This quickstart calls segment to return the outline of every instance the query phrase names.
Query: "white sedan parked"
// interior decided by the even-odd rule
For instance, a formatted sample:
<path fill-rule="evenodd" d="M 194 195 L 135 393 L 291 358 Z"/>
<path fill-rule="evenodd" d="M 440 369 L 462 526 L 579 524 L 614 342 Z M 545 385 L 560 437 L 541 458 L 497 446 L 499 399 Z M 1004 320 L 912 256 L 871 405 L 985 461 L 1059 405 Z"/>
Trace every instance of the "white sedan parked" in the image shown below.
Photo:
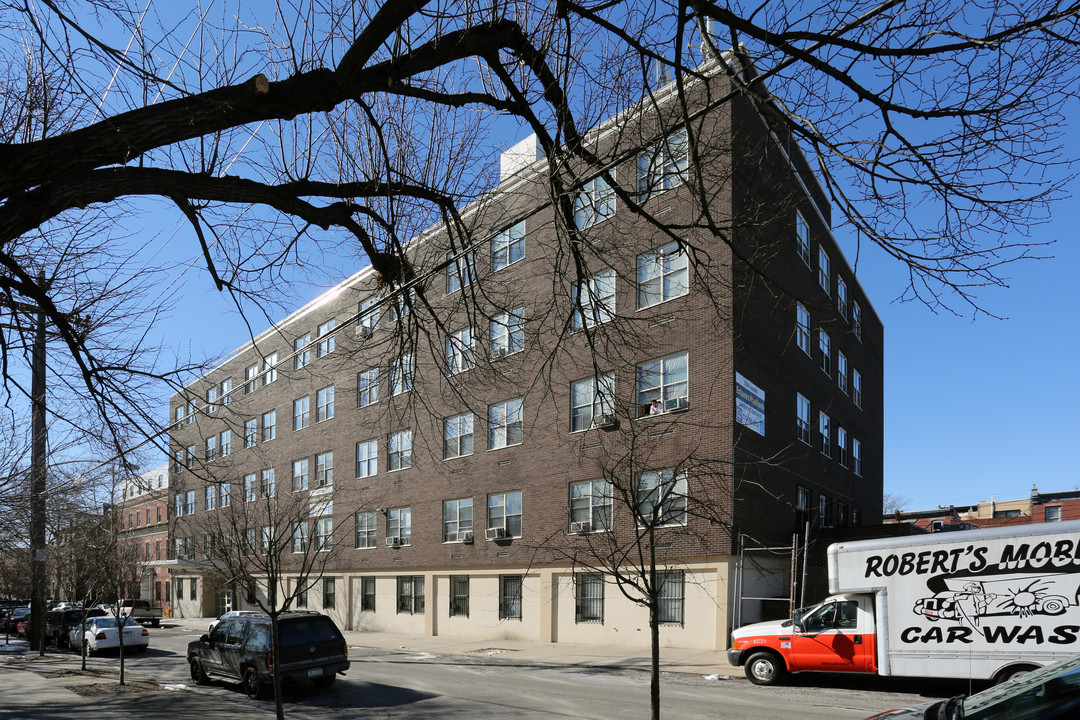
<path fill-rule="evenodd" d="M 83 625 L 77 625 L 68 634 L 71 649 L 76 650 L 85 645 L 88 655 L 107 649 L 119 649 L 119 629 L 116 617 L 107 616 L 87 619 Z M 135 621 L 128 620 L 124 623 L 123 636 L 125 651 L 140 652 L 145 651 L 149 644 L 149 632 Z"/>

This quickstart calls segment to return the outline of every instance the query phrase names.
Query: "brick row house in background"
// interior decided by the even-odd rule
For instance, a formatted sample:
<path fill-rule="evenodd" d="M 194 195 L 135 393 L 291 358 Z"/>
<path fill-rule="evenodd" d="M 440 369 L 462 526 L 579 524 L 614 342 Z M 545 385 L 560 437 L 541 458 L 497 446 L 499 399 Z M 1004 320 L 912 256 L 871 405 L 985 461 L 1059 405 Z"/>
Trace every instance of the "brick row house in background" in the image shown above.
<path fill-rule="evenodd" d="M 116 490 L 116 502 L 115 506 L 118 547 L 122 557 L 131 559 L 136 565 L 135 574 L 139 582 L 139 598 L 152 600 L 165 610 L 171 601 L 171 579 L 170 566 L 176 564 L 169 561 L 169 465 L 161 465 L 123 482 Z"/>
<path fill-rule="evenodd" d="M 630 507 L 648 506 L 659 521 L 648 538 L 661 564 L 661 640 L 682 647 L 726 648 L 738 537 L 766 546 L 787 542 L 807 520 L 815 526 L 849 526 L 882 516 L 882 326 L 830 233 L 828 202 L 800 152 L 772 131 L 750 99 L 710 105 L 728 89 L 722 78 L 688 82 L 688 98 L 699 110 L 689 122 L 675 119 L 674 85 L 600 126 L 587 137 L 615 180 L 655 222 L 620 202 L 603 176 L 583 177 L 568 192 L 580 238 L 570 240 L 553 206 L 543 158 L 533 138 L 503 154 L 501 183 L 463 211 L 468 240 L 435 225 L 406 247 L 419 282 L 387 294 L 367 267 L 256 337 L 172 399 L 173 552 L 186 564 L 173 571 L 179 588 L 203 586 L 201 594 L 173 593 L 179 615 L 203 616 L 250 604 L 250 589 L 212 568 L 215 543 L 247 543 L 251 554 L 290 533 L 297 553 L 323 552 L 325 561 L 297 601 L 330 614 L 345 628 L 477 637 L 648 645 L 648 613 L 624 598 L 603 566 L 622 545 L 644 542 Z M 278 527 L 258 518 L 231 535 L 213 520 L 267 500 L 307 503 L 309 517 Z M 789 557 L 758 566 L 761 583 L 787 583 Z"/>

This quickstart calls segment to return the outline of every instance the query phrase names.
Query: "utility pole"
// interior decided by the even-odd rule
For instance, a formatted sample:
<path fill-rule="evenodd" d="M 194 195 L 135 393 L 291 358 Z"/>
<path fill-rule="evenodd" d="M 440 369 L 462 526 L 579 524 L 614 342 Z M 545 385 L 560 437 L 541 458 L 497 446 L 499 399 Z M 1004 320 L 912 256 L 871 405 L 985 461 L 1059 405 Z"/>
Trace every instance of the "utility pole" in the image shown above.
<path fill-rule="evenodd" d="M 46 534 L 46 480 L 47 458 L 46 401 L 46 315 L 39 307 L 32 356 L 32 437 L 30 479 L 30 529 L 32 593 L 31 598 L 31 622 L 28 634 L 31 650 L 38 650 L 42 656 L 45 652 L 45 608 Z"/>

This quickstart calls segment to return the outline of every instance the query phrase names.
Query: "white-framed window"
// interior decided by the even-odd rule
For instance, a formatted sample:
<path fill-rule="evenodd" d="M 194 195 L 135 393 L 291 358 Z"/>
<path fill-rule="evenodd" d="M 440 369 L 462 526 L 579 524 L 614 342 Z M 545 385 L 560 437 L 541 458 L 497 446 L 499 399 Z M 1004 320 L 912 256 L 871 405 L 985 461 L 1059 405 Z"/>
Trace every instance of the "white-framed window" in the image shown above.
<path fill-rule="evenodd" d="M 826 375 L 831 375 L 831 339 L 827 332 L 819 328 L 818 332 L 819 342 L 819 366 Z"/>
<path fill-rule="evenodd" d="M 851 319 L 852 331 L 856 338 L 860 340 L 862 339 L 862 317 L 861 308 L 857 301 L 852 301 L 850 305 L 851 309 Z"/>
<path fill-rule="evenodd" d="M 446 294 L 451 294 L 471 284 L 475 277 L 475 270 L 474 253 L 470 250 L 454 260 L 454 253 L 447 253 L 447 260 L 450 261 L 446 269 Z"/>
<path fill-rule="evenodd" d="M 207 388 L 206 393 L 206 413 L 211 414 L 215 412 L 217 408 L 217 401 L 219 390 L 217 386 Z"/>
<path fill-rule="evenodd" d="M 413 614 L 422 615 L 425 611 L 425 584 L 423 575 L 416 576 L 397 576 L 397 614 Z"/>
<path fill-rule="evenodd" d="M 520 491 L 488 495 L 487 512 L 487 529 L 503 528 L 507 537 L 518 538 L 522 537 L 522 495 Z"/>
<path fill-rule="evenodd" d="M 572 292 L 573 310 L 572 327 L 575 331 L 607 322 L 613 318 L 616 310 L 615 271 L 609 268 L 598 272 L 573 286 Z"/>
<path fill-rule="evenodd" d="M 522 597 L 523 579 L 521 575 L 501 575 L 499 579 L 499 620 L 522 620 Z"/>
<path fill-rule="evenodd" d="M 212 435 L 212 436 L 205 438 L 205 457 L 206 461 L 211 461 L 215 459 L 217 452 L 217 441 L 218 439 L 216 435 Z"/>
<path fill-rule="evenodd" d="M 411 545 L 411 507 L 398 507 L 387 510 L 387 537 L 396 539 L 400 545 Z"/>
<path fill-rule="evenodd" d="M 666 526 L 671 525 L 685 525 L 687 521 L 687 475 L 684 470 L 664 469 L 663 470 L 647 471 L 640 474 L 636 489 L 636 510 L 638 523 L 642 525 Z"/>
<path fill-rule="evenodd" d="M 322 422 L 334 417 L 334 406 L 335 390 L 333 385 L 322 388 L 316 391 L 316 422 Z"/>
<path fill-rule="evenodd" d="M 245 502 L 250 502 L 256 500 L 258 496 L 257 479 L 257 475 L 254 473 L 248 473 L 243 476 L 243 484 L 244 498 Z"/>
<path fill-rule="evenodd" d="M 688 408 L 688 353 L 683 352 L 646 361 L 637 365 L 636 372 L 636 388 L 638 412 L 639 416 L 643 416 L 684 409 Z"/>
<path fill-rule="evenodd" d="M 450 576 L 449 616 L 469 617 L 469 576 L 457 574 Z"/>
<path fill-rule="evenodd" d="M 258 437 L 258 423 L 257 419 L 253 418 L 245 421 L 244 432 L 244 448 L 250 448 L 256 445 Z"/>
<path fill-rule="evenodd" d="M 231 506 L 231 484 L 227 483 L 222 483 L 218 485 L 219 493 L 219 506 L 223 508 Z"/>
<path fill-rule="evenodd" d="M 523 427 L 522 398 L 517 398 L 488 406 L 488 449 L 492 450 L 519 444 L 523 441 Z"/>
<path fill-rule="evenodd" d="M 261 419 L 261 437 L 263 442 L 267 442 L 276 438 L 276 410 L 271 410 L 262 414 Z"/>
<path fill-rule="evenodd" d="M 575 227 L 579 230 L 583 230 L 614 216 L 616 209 L 616 197 L 613 189 L 603 176 L 597 176 L 582 185 L 574 200 L 574 217 Z"/>
<path fill-rule="evenodd" d="M 316 333 L 317 340 L 316 353 L 316 357 L 320 358 L 334 351 L 336 344 L 336 333 L 334 333 L 336 325 L 336 319 L 332 318 L 318 325 Z"/>
<path fill-rule="evenodd" d="M 611 530 L 613 499 L 613 485 L 608 479 L 597 479 L 569 483 L 569 498 L 570 520 L 572 528 L 576 523 L 588 523 L 590 531 Z"/>
<path fill-rule="evenodd" d="M 848 453 L 848 435 L 846 429 L 838 425 L 836 431 L 836 436 L 837 458 L 838 464 L 842 467 L 847 467 L 849 462 Z"/>
<path fill-rule="evenodd" d="M 308 427 L 310 423 L 310 396 L 305 396 L 298 398 L 293 401 L 293 431 L 297 431 Z"/>
<path fill-rule="evenodd" d="M 269 555 L 272 551 L 274 547 L 275 535 L 275 528 L 272 526 L 262 526 L 260 535 L 261 539 L 261 553 L 264 555 Z"/>
<path fill-rule="evenodd" d="M 376 513 L 372 511 L 362 511 L 355 514 L 355 549 L 368 549 L 377 547 L 377 520 Z"/>
<path fill-rule="evenodd" d="M 598 377 L 588 378 L 573 382 L 570 390 L 571 412 L 571 432 L 587 430 L 595 425 L 608 426 L 614 422 L 614 373 L 605 373 Z"/>
<path fill-rule="evenodd" d="M 260 476 L 260 492 L 263 497 L 273 497 L 276 492 L 276 483 L 275 470 L 272 468 L 261 469 Z"/>
<path fill-rule="evenodd" d="M 207 511 L 216 509 L 217 505 L 217 500 L 218 494 L 216 485 L 207 485 L 204 490 L 204 498 L 205 508 Z"/>
<path fill-rule="evenodd" d="M 842 278 L 838 277 L 837 280 L 837 310 L 842 318 L 847 319 L 848 303 L 848 291 L 846 282 Z"/>
<path fill-rule="evenodd" d="M 396 322 L 405 317 L 411 315 L 411 308 L 416 299 L 415 291 L 411 289 L 407 292 L 396 292 L 390 295 L 387 307 L 387 317 L 389 322 Z"/>
<path fill-rule="evenodd" d="M 256 363 L 246 367 L 245 372 L 244 394 L 251 394 L 258 388 L 260 365 Z"/>
<path fill-rule="evenodd" d="M 688 294 L 689 289 L 688 255 L 678 242 L 671 242 L 655 250 L 638 256 L 637 261 L 637 308 L 642 309 Z"/>
<path fill-rule="evenodd" d="M 828 254 L 823 247 L 819 247 L 818 270 L 818 281 L 820 286 L 825 290 L 826 294 L 831 294 L 831 262 Z"/>
<path fill-rule="evenodd" d="M 603 623 L 604 595 L 604 585 L 602 573 L 575 573 L 575 623 Z"/>
<path fill-rule="evenodd" d="M 797 439 L 809 445 L 811 442 L 810 417 L 810 403 L 808 399 L 800 393 L 797 393 L 796 413 Z"/>
<path fill-rule="evenodd" d="M 292 530 L 292 553 L 303 553 L 307 551 L 308 543 L 309 526 L 307 521 L 293 523 Z"/>
<path fill-rule="evenodd" d="M 797 251 L 799 255 L 809 268 L 811 264 L 810 249 L 810 232 L 808 223 L 800 211 L 796 211 L 795 216 L 795 222 L 797 247 Z"/>
<path fill-rule="evenodd" d="M 227 378 L 221 382 L 221 391 L 220 395 L 221 399 L 221 405 L 229 405 L 232 401 L 232 395 L 233 385 L 232 378 Z"/>
<path fill-rule="evenodd" d="M 491 240 L 491 270 L 495 272 L 523 259 L 525 255 L 525 221 L 521 220 L 498 233 Z"/>
<path fill-rule="evenodd" d="M 358 334 L 364 334 L 365 330 L 369 334 L 378 328 L 381 314 L 381 309 L 377 306 L 381 299 L 379 295 L 373 295 L 366 298 L 358 303 L 358 319 L 357 330 Z"/>
<path fill-rule="evenodd" d="M 182 517 L 185 513 L 185 508 L 184 497 L 182 493 L 176 493 L 174 496 L 174 517 Z M 122 515 L 120 522 L 122 526 Z"/>
<path fill-rule="evenodd" d="M 524 307 L 518 307 L 505 312 L 496 313 L 491 317 L 489 325 L 490 354 L 493 359 L 521 351 L 524 346 Z"/>
<path fill-rule="evenodd" d="M 361 372 L 357 373 L 357 407 L 365 407 L 376 403 L 379 398 L 379 367 L 373 367 Z"/>
<path fill-rule="evenodd" d="M 851 376 L 852 384 L 852 398 L 855 405 L 860 408 L 862 407 L 862 384 L 860 372 L 856 369 L 852 368 Z"/>
<path fill-rule="evenodd" d="M 472 455 L 474 450 L 474 416 L 472 412 L 466 412 L 444 419 L 444 436 L 443 459 L 449 459 Z"/>
<path fill-rule="evenodd" d="M 274 352 L 265 357 L 263 361 L 263 385 L 268 385 L 277 380 L 277 373 L 278 353 Z"/>
<path fill-rule="evenodd" d="M 443 542 L 458 542 L 462 539 L 458 532 L 471 532 L 473 528 L 473 498 L 458 499 L 443 501 Z"/>
<path fill-rule="evenodd" d="M 472 327 L 466 327 L 450 333 L 445 344 L 447 375 L 453 375 L 473 368 L 475 364 L 474 353 L 474 335 Z"/>
<path fill-rule="evenodd" d="M 181 404 L 175 408 L 175 425 L 179 426 L 182 424 L 185 417 L 185 405 Z"/>
<path fill-rule="evenodd" d="M 195 512 L 195 507 L 196 493 L 193 489 L 185 492 L 185 514 L 190 515 Z"/>
<path fill-rule="evenodd" d="M 824 494 L 819 494 L 818 511 L 818 526 L 824 528 L 831 527 L 830 507 L 830 498 Z"/>
<path fill-rule="evenodd" d="M 196 458 L 196 445 L 190 445 L 186 447 L 186 457 L 185 461 L 187 469 L 191 469 L 194 467 Z"/>
<path fill-rule="evenodd" d="M 829 416 L 822 411 L 819 411 L 819 451 L 827 457 L 831 457 L 831 421 Z"/>
<path fill-rule="evenodd" d="M 672 133 L 656 145 L 641 152 L 638 157 L 637 169 L 639 201 L 643 202 L 654 195 L 681 184 L 685 180 L 688 168 L 688 156 L 687 133 L 684 127 Z"/>
<path fill-rule="evenodd" d="M 190 424 L 195 422 L 197 418 L 197 410 L 198 412 L 197 400 L 193 398 L 187 402 L 186 415 L 186 423 Z"/>
<path fill-rule="evenodd" d="M 412 464 L 412 429 L 407 429 L 392 433 L 388 437 L 387 451 L 388 459 L 388 471 L 395 471 L 410 468 Z"/>
<path fill-rule="evenodd" d="M 796 336 L 797 344 L 807 355 L 811 355 L 810 338 L 810 316 L 808 311 L 804 305 L 796 303 Z"/>
<path fill-rule="evenodd" d="M 1046 523 L 1057 522 L 1062 522 L 1062 506 L 1058 506 L 1046 506 L 1044 509 L 1044 519 Z"/>
<path fill-rule="evenodd" d="M 854 474 L 858 476 L 862 476 L 862 464 L 861 443 L 858 439 L 852 438 L 851 443 L 851 451 Z"/>
<path fill-rule="evenodd" d="M 311 360 L 311 334 L 307 333 L 295 339 L 293 343 L 293 369 L 298 370 L 308 365 Z"/>
<path fill-rule="evenodd" d="M 837 380 L 839 389 L 846 394 L 848 393 L 848 363 L 846 355 L 842 351 L 838 351 L 837 356 Z"/>
<path fill-rule="evenodd" d="M 292 488 L 293 492 L 303 491 L 309 489 L 309 469 L 310 465 L 308 457 L 292 461 Z"/>
<path fill-rule="evenodd" d="M 334 466 L 333 451 L 327 451 L 315 455 L 315 487 L 325 487 L 333 484 L 333 470 Z"/>
<path fill-rule="evenodd" d="M 413 381 L 413 370 L 414 366 L 412 354 L 404 354 L 397 359 L 390 367 L 390 372 L 389 381 L 391 396 L 396 396 L 412 389 Z"/>
<path fill-rule="evenodd" d="M 370 477 L 376 475 L 378 471 L 378 443 L 377 439 L 371 439 L 356 443 L 356 478 Z"/>
<path fill-rule="evenodd" d="M 327 552 L 332 550 L 333 542 L 333 524 L 332 517 L 323 517 L 316 520 L 315 525 L 315 547 L 318 552 Z M 324 603 L 324 607 L 333 607 L 333 602 L 328 606 Z"/>
<path fill-rule="evenodd" d="M 223 430 L 219 435 L 219 441 L 220 455 L 223 457 L 227 456 L 231 454 L 231 441 L 232 435 L 231 430 Z"/>

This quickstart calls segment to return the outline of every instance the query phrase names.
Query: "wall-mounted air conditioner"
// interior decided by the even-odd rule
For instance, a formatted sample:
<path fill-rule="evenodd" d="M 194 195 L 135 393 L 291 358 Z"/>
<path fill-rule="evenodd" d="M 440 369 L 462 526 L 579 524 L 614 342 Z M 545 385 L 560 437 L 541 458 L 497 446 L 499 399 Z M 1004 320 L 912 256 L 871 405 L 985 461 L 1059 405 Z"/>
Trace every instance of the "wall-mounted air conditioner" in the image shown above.
<path fill-rule="evenodd" d="M 493 540 L 504 539 L 506 536 L 506 529 L 503 527 L 497 527 L 493 528 L 487 528 L 485 535 L 486 539 L 490 541 Z"/>
<path fill-rule="evenodd" d="M 570 533 L 575 534 L 585 534 L 591 532 L 591 523 L 587 521 L 570 522 Z"/>

